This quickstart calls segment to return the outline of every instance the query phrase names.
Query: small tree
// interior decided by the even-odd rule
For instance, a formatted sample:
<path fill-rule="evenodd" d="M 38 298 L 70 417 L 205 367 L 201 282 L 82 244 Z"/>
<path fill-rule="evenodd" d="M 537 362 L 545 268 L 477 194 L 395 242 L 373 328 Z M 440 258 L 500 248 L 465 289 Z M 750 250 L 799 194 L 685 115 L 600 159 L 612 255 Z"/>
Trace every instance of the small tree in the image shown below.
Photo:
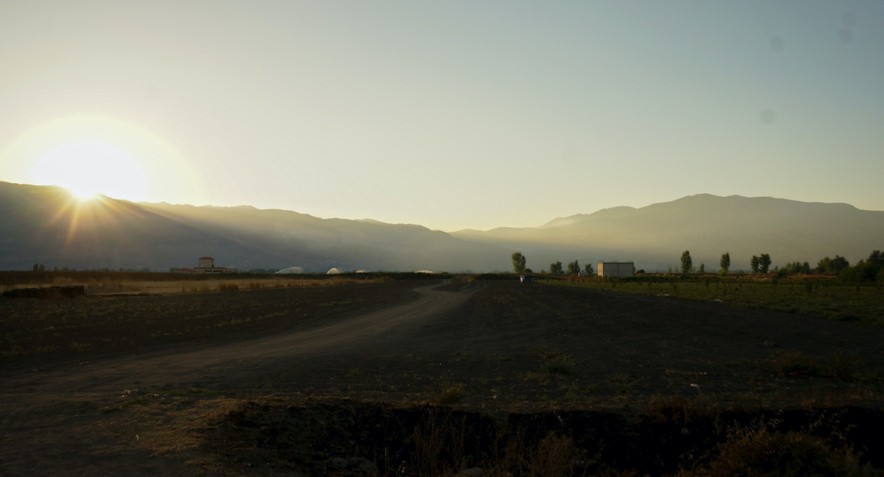
<path fill-rule="evenodd" d="M 691 272 L 693 268 L 692 263 L 692 259 L 689 251 L 685 250 L 681 257 L 681 268 L 683 275 Z"/>
<path fill-rule="evenodd" d="M 577 259 L 575 261 L 568 264 L 568 269 L 567 273 L 570 275 L 579 275 L 580 271 L 580 267 Z"/>
<path fill-rule="evenodd" d="M 705 272 L 705 265 L 702 263 L 701 263 L 698 268 L 698 273 L 700 274 L 704 274 Z"/>
<path fill-rule="evenodd" d="M 526 257 L 520 252 L 514 252 L 512 255 L 512 259 L 513 269 L 515 273 L 525 273 L 526 267 Z"/>
<path fill-rule="evenodd" d="M 584 267 L 585 272 L 590 276 L 594 274 L 594 272 L 593 268 L 591 264 L 586 264 Z"/>
<path fill-rule="evenodd" d="M 759 273 L 760 261 L 758 256 L 753 255 L 750 261 L 750 265 L 753 273 Z"/>
<path fill-rule="evenodd" d="M 560 275 L 564 273 L 563 270 L 562 262 L 560 261 L 556 261 L 550 265 L 550 274 L 556 275 Z"/>
<path fill-rule="evenodd" d="M 721 266 L 720 274 L 723 276 L 727 274 L 730 267 L 730 257 L 729 252 L 725 252 L 727 253 L 722 254 L 720 261 L 720 268 Z"/>
<path fill-rule="evenodd" d="M 760 255 L 758 261 L 759 269 L 761 273 L 767 273 L 771 264 L 771 259 L 769 254 L 764 253 Z"/>

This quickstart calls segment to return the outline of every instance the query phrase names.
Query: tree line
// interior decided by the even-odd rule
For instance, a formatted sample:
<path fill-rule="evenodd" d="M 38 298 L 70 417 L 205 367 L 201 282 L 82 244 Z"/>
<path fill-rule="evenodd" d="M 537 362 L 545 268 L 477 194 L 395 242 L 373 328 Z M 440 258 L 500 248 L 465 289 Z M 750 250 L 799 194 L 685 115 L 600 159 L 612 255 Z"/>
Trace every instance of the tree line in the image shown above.
<path fill-rule="evenodd" d="M 825 257 L 818 261 L 816 267 L 812 267 L 808 262 L 793 262 L 771 270 L 772 258 L 767 252 L 751 256 L 750 265 L 753 274 L 763 274 L 774 273 L 778 278 L 798 274 L 816 274 L 835 275 L 847 282 L 884 282 L 884 253 L 878 250 L 873 250 L 867 259 L 861 259 L 853 266 L 843 257 L 836 254 L 835 258 Z M 565 267 L 560 260 L 550 264 L 549 273 L 555 275 L 578 275 L 582 271 L 577 259 Z M 681 274 L 700 273 L 705 273 L 705 265 L 701 263 L 696 270 L 693 265 L 693 260 L 689 250 L 685 250 L 681 257 Z M 512 253 L 513 272 L 520 274 L 533 273 L 531 269 L 526 266 L 528 259 L 519 251 Z M 725 276 L 729 273 L 731 265 L 731 258 L 729 252 L 721 254 L 719 276 Z M 588 264 L 583 267 L 583 271 L 590 275 L 594 273 L 592 265 Z M 540 273 L 546 273 L 543 269 Z"/>
<path fill-rule="evenodd" d="M 564 269 L 561 261 L 557 261 L 550 264 L 549 273 L 555 275 L 579 275 L 582 270 L 577 259 L 572 262 L 567 264 L 567 271 Z M 512 254 L 512 259 L 513 271 L 518 274 L 533 273 L 531 269 L 526 267 L 526 258 L 522 253 L 517 251 Z M 583 271 L 590 275 L 595 273 L 591 264 L 587 264 L 583 267 Z M 546 273 L 546 270 L 541 270 L 541 273 Z"/>
<path fill-rule="evenodd" d="M 827 256 L 819 260 L 816 267 L 811 267 L 809 262 L 794 262 L 769 270 L 772 262 L 770 254 L 764 253 L 751 256 L 750 263 L 752 274 L 766 274 L 772 272 L 781 277 L 796 274 L 816 274 L 836 275 L 843 280 L 853 282 L 860 282 L 875 281 L 884 282 L 884 253 L 878 250 L 874 250 L 867 259 L 861 259 L 852 267 L 847 259 L 838 255 L 833 258 Z M 681 270 L 684 275 L 694 272 L 692 259 L 689 250 L 685 250 L 681 257 Z M 728 274 L 731 263 L 730 253 L 726 252 L 721 256 L 719 274 L 723 276 Z M 698 272 L 704 273 L 704 265 L 700 264 Z"/>

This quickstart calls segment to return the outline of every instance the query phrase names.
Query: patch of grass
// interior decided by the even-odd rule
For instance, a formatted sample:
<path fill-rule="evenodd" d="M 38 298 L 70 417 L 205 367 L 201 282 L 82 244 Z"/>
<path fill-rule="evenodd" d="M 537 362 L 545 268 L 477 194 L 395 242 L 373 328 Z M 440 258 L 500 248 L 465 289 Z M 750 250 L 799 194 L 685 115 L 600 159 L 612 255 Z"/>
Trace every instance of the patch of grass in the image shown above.
<path fill-rule="evenodd" d="M 6 350 L 0 351 L 0 358 L 13 358 L 17 357 L 26 356 L 27 354 L 21 346 L 17 345 L 13 345 L 13 346 Z"/>
<path fill-rule="evenodd" d="M 760 367 L 767 369 L 780 376 L 822 376 L 822 367 L 820 366 L 816 357 L 807 356 L 799 351 L 788 351 L 778 350 L 760 363 Z"/>
<path fill-rule="evenodd" d="M 556 352 L 540 349 L 536 350 L 542 359 L 541 370 L 548 374 L 570 375 L 573 373 L 572 368 L 576 363 L 572 357 Z"/>
<path fill-rule="evenodd" d="M 759 363 L 759 367 L 780 376 L 797 377 L 812 377 L 829 378 L 849 382 L 867 379 L 859 372 L 865 365 L 856 356 L 839 353 L 834 353 L 827 357 L 822 358 L 814 356 L 808 356 L 799 351 L 790 351 L 778 350 Z"/>
<path fill-rule="evenodd" d="M 847 355 L 840 353 L 834 353 L 831 358 L 828 364 L 829 372 L 833 378 L 849 382 L 863 380 L 867 377 L 860 375 L 860 370 L 864 368 L 865 364 L 854 355 Z"/>
<path fill-rule="evenodd" d="M 218 292 L 230 292 L 239 291 L 240 288 L 238 284 L 234 282 L 226 282 L 218 284 Z"/>
<path fill-rule="evenodd" d="M 663 296 L 708 302 L 719 300 L 728 305 L 746 308 L 754 308 L 816 316 L 841 321 L 858 321 L 874 326 L 879 326 L 884 318 L 884 295 L 878 286 L 861 286 L 842 284 L 825 279 L 796 278 L 777 281 L 729 276 L 724 278 L 705 278 L 701 280 L 688 277 L 676 280 L 670 277 L 646 277 L 616 280 L 593 279 L 569 280 L 545 280 L 544 283 L 562 286 L 570 286 L 656 296 Z"/>
<path fill-rule="evenodd" d="M 69 350 L 77 352 L 83 352 L 92 348 L 94 346 L 90 343 L 76 342 L 71 342 L 68 346 Z"/>
<path fill-rule="evenodd" d="M 539 386 L 543 387 L 548 386 L 550 379 L 550 374 L 546 372 L 540 371 L 530 371 L 519 375 L 523 380 L 536 382 Z"/>
<path fill-rule="evenodd" d="M 443 379 L 440 383 L 438 391 L 433 395 L 431 401 L 437 405 L 446 406 L 450 406 L 455 404 L 464 398 L 467 394 L 464 385 L 461 383 L 453 383 Z"/>
<path fill-rule="evenodd" d="M 199 396 L 216 395 L 231 396 L 235 394 L 233 392 L 191 388 L 190 389 L 176 390 L 163 390 L 155 391 L 156 394 L 171 396 Z"/>

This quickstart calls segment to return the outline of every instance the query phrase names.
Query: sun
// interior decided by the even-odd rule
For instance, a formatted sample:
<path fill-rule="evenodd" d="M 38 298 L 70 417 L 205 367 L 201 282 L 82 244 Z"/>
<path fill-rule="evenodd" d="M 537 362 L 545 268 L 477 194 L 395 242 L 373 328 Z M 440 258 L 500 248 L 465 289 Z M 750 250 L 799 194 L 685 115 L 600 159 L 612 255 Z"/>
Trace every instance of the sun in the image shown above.
<path fill-rule="evenodd" d="M 45 185 L 55 185 L 67 188 L 80 199 L 89 199 L 101 194 L 114 198 L 135 201 L 143 200 L 147 190 L 147 181 L 146 176 L 139 164 L 125 152 L 115 147 L 100 142 L 81 141 L 63 144 L 49 151 L 38 160 L 31 171 L 31 176 L 35 183 Z"/>

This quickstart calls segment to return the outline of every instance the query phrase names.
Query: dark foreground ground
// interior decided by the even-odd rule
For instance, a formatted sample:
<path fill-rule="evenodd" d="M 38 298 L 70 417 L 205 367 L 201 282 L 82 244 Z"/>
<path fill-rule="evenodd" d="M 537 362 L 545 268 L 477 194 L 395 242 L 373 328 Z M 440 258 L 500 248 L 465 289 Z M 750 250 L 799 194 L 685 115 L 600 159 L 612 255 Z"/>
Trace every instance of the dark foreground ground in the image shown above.
<path fill-rule="evenodd" d="M 65 300 L 0 299 L 0 475 L 439 475 L 463 472 L 486 475 L 676 474 L 751 475 L 768 468 L 779 474 L 862 475 L 884 468 L 884 449 L 876 436 L 883 423 L 884 329 L 861 324 L 684 301 L 506 281 L 394 282 L 191 295 L 84 298 Z"/>

